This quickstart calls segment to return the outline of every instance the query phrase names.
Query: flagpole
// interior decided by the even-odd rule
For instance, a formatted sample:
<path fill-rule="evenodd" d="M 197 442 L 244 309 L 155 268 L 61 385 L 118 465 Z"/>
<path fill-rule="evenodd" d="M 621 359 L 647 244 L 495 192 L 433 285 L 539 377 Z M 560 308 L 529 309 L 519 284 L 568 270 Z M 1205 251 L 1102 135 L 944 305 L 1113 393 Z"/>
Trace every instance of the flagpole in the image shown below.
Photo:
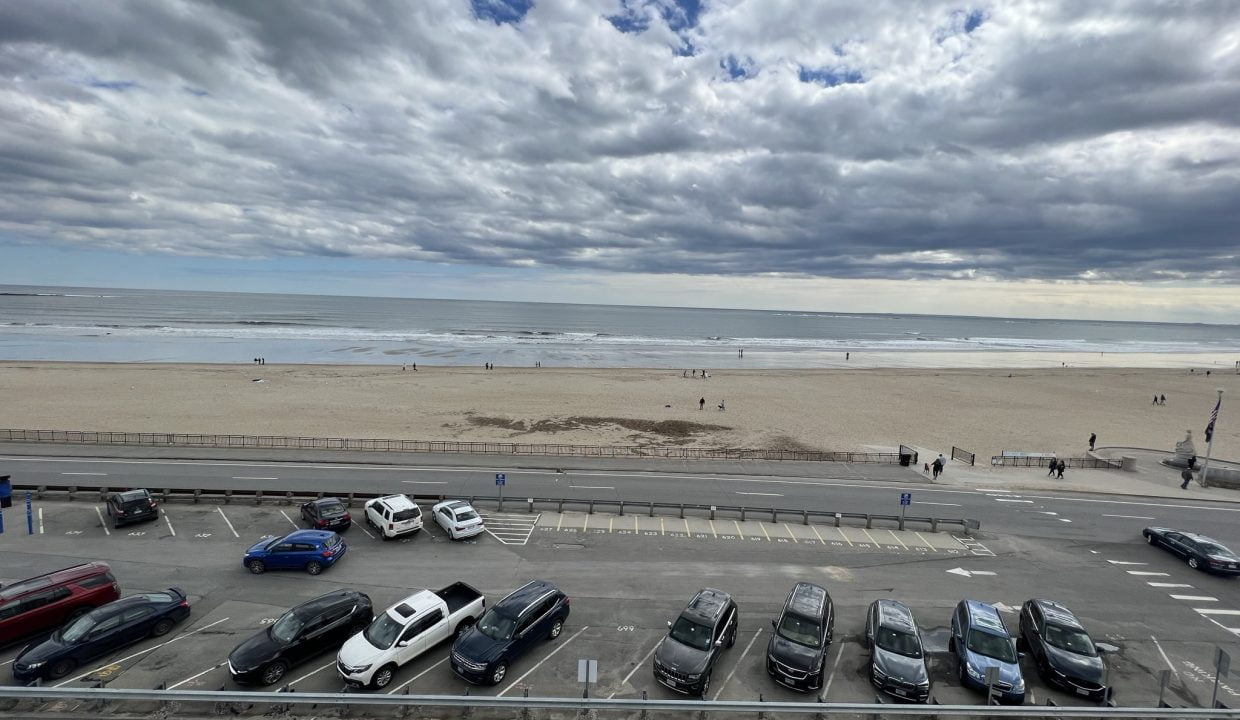
<path fill-rule="evenodd" d="M 1208 440 L 1206 457 L 1203 466 L 1202 471 L 1199 477 L 1199 483 L 1202 487 L 1206 487 L 1208 469 L 1212 451 L 1213 438 L 1217 431 L 1215 426 L 1217 414 L 1212 417 L 1210 425 L 1211 432 Z M 1224 390 L 1220 388 L 1216 389 L 1218 396 L 1216 404 L 1216 412 L 1221 409 L 1221 400 Z"/>

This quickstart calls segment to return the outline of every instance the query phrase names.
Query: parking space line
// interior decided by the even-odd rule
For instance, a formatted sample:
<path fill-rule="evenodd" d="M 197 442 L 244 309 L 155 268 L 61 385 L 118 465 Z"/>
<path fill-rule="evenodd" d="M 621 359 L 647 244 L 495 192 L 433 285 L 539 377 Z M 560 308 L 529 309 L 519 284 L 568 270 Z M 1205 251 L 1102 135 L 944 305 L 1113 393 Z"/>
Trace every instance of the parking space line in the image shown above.
<path fill-rule="evenodd" d="M 637 534 L 639 530 L 638 523 L 638 518 L 635 514 L 633 517 L 634 528 L 633 529 L 634 534 Z"/>
<path fill-rule="evenodd" d="M 584 516 L 582 531 L 587 533 L 588 529 L 588 525 L 590 516 L 588 512 Z"/>
<path fill-rule="evenodd" d="M 173 690 L 206 674 L 226 665 L 228 661 L 224 661 L 190 677 L 167 687 L 167 690 Z"/>
<path fill-rule="evenodd" d="M 290 523 L 296 530 L 300 527 L 287 515 L 284 510 L 278 510 Z"/>
<path fill-rule="evenodd" d="M 1144 571 L 1128 570 L 1127 573 L 1132 575 L 1141 576 L 1162 576 L 1164 577 L 1169 576 L 1169 573 L 1161 572 Z"/>
<path fill-rule="evenodd" d="M 922 536 L 920 532 L 914 530 L 914 534 L 933 552 L 937 552 L 934 546 Z"/>
<path fill-rule="evenodd" d="M 692 536 L 687 518 L 682 518 L 683 522 L 685 526 L 686 535 Z"/>
<path fill-rule="evenodd" d="M 110 536 L 110 532 L 100 510 L 98 506 L 95 506 L 94 509 L 100 521 L 100 523 L 104 530 L 106 535 Z"/>
<path fill-rule="evenodd" d="M 763 533 L 763 534 L 768 542 L 771 539 L 767 531 L 763 522 L 759 521 L 759 526 Z"/>
<path fill-rule="evenodd" d="M 366 528 L 359 525 L 357 527 L 372 540 L 376 537 L 370 533 L 370 532 L 366 530 Z"/>
<path fill-rule="evenodd" d="M 762 629 L 758 629 L 755 633 L 738 659 L 736 663 L 720 685 L 712 700 L 718 700 L 728 683 L 732 678 L 756 640 L 763 633 Z"/>
<path fill-rule="evenodd" d="M 1174 599 L 1188 601 L 1211 602 L 1217 602 L 1218 598 L 1207 596 L 1179 595 L 1172 594 L 1169 596 Z"/>
<path fill-rule="evenodd" d="M 612 517 L 609 517 L 608 526 L 608 531 L 609 533 L 613 532 L 613 530 L 614 516 L 610 516 Z"/>
<path fill-rule="evenodd" d="M 841 643 L 835 659 L 832 665 L 831 671 L 823 688 L 822 697 L 827 698 L 837 668 L 843 653 L 843 648 Z"/>
<path fill-rule="evenodd" d="M 714 519 L 708 519 L 709 525 L 711 529 L 713 539 L 717 539 L 718 537 L 717 532 L 714 523 Z"/>
<path fill-rule="evenodd" d="M 739 521 L 733 521 L 737 531 L 739 539 L 745 539 L 744 535 L 740 528 Z"/>
<path fill-rule="evenodd" d="M 660 535 L 665 535 L 665 522 L 663 517 L 660 517 Z"/>
<path fill-rule="evenodd" d="M 106 476 L 108 473 L 92 472 L 62 472 L 59 474 L 66 475 L 89 476 Z"/>
<path fill-rule="evenodd" d="M 1193 608 L 1199 613 L 1205 615 L 1236 615 L 1240 616 L 1240 610 L 1228 609 L 1198 608 Z"/>
<path fill-rule="evenodd" d="M 825 542 L 820 534 L 814 525 L 810 525 L 810 527 L 817 539 L 819 543 L 825 545 Z"/>
<path fill-rule="evenodd" d="M 835 530 L 840 533 L 842 539 L 846 541 L 849 546 L 852 547 L 853 543 L 846 533 L 844 533 L 842 528 L 836 526 Z"/>
<path fill-rule="evenodd" d="M 539 667 L 571 642 L 589 628 L 589 626 L 584 626 L 558 646 L 521 676 L 502 691 L 495 697 L 501 697 L 518 684 Z"/>
<path fill-rule="evenodd" d="M 175 537 L 176 535 L 175 529 L 173 527 L 169 517 L 166 510 L 162 513 L 168 527 L 172 536 Z"/>
<path fill-rule="evenodd" d="M 661 637 L 651 649 L 630 671 L 621 681 L 621 686 L 626 685 L 634 674 L 647 663 L 662 641 Z M 612 699 L 620 691 L 618 690 L 609 694 L 608 699 Z"/>
<path fill-rule="evenodd" d="M 268 477 L 246 476 L 235 476 L 230 479 L 243 480 L 278 480 L 278 477 Z"/>
<path fill-rule="evenodd" d="M 230 619 L 226 617 L 190 632 L 173 638 L 169 640 L 125 657 L 108 663 L 108 665 L 118 664 L 150 652 L 177 641 L 195 634 L 226 621 Z M 80 675 L 61 682 L 53 687 L 60 687 L 69 683 L 77 681 L 89 676 L 97 670 L 91 670 Z"/>
<path fill-rule="evenodd" d="M 332 661 L 288 683 L 289 685 L 293 685 L 306 679 L 330 667 L 332 667 L 336 664 L 336 660 L 332 660 Z"/>
<path fill-rule="evenodd" d="M 448 661 L 450 657 L 445 657 L 435 663 L 416 675 L 412 678 L 399 686 L 389 690 L 387 694 L 394 694 L 422 677 L 431 671 Z"/>
<path fill-rule="evenodd" d="M 788 532 L 794 543 L 799 543 L 799 542 L 795 535 L 787 524 L 788 523 L 783 523 L 783 525 L 787 532 Z"/>
<path fill-rule="evenodd" d="M 231 522 L 223 512 L 222 507 L 218 506 L 216 508 L 219 513 L 226 523 L 230 530 L 234 535 L 234 537 L 239 538 L 239 535 L 233 526 Z"/>
<path fill-rule="evenodd" d="M 1166 588 L 1192 588 L 1193 586 L 1189 584 L 1177 583 L 1148 582 L 1147 582 L 1147 584 L 1153 587 Z"/>
<path fill-rule="evenodd" d="M 562 522 L 564 515 L 563 513 L 560 513 L 558 519 L 557 517 L 556 529 L 558 532 L 561 528 Z"/>
<path fill-rule="evenodd" d="M 879 545 L 873 537 L 866 528 L 859 528 L 875 547 L 879 547 Z"/>
<path fill-rule="evenodd" d="M 38 520 L 39 534 L 44 534 L 43 509 L 40 505 L 38 512 Z"/>
<path fill-rule="evenodd" d="M 1165 652 L 1156 637 L 1151 635 L 1150 637 L 1159 653 L 1168 667 L 1178 679 L 1179 676 L 1178 671 Z"/>
<path fill-rule="evenodd" d="M 888 529 L 888 531 L 896 540 L 901 546 L 905 550 L 909 550 L 906 544 L 898 537 L 894 531 Z"/>

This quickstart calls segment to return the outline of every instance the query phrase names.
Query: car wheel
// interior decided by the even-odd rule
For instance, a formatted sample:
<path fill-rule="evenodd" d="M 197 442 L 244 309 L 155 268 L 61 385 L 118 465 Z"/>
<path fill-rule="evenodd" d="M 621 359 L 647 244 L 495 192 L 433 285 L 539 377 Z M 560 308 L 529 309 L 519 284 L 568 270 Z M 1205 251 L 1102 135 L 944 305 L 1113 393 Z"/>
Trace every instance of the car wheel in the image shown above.
<path fill-rule="evenodd" d="M 169 618 L 163 618 L 154 624 L 151 631 L 151 637 L 159 637 L 165 635 L 172 629 L 175 624 L 174 621 Z"/>
<path fill-rule="evenodd" d="M 471 618 L 467 618 L 458 624 L 455 629 L 453 637 L 454 639 L 458 638 L 463 634 L 471 627 L 473 626 L 475 621 Z"/>
<path fill-rule="evenodd" d="M 252 574 L 262 574 L 266 570 L 265 564 L 263 561 L 255 559 L 250 561 L 247 566 Z"/>
<path fill-rule="evenodd" d="M 959 682 L 962 687 L 966 685 L 967 675 L 965 669 L 965 662 L 961 659 L 957 659 L 957 673 Z"/>
<path fill-rule="evenodd" d="M 561 619 L 554 620 L 549 632 L 549 639 L 556 639 L 561 634 L 563 626 L 563 620 Z"/>
<path fill-rule="evenodd" d="M 505 678 L 508 667 L 506 662 L 500 662 L 495 667 L 490 676 L 490 681 L 492 685 L 499 684 Z"/>
<path fill-rule="evenodd" d="M 393 678 L 396 667 L 394 664 L 386 664 L 377 671 L 372 679 L 372 686 L 376 689 L 381 689 L 389 685 Z"/>
<path fill-rule="evenodd" d="M 1200 565 L 1196 557 L 1190 555 L 1187 559 L 1187 563 L 1189 567 L 1196 570 L 1200 568 Z"/>
<path fill-rule="evenodd" d="M 726 645 L 730 649 L 735 643 L 737 630 L 734 627 L 729 636 Z"/>
<path fill-rule="evenodd" d="M 712 674 L 708 672 L 703 679 L 701 688 L 700 693 L 701 699 L 705 700 L 708 699 L 708 694 L 710 686 L 711 675 Z"/>
<path fill-rule="evenodd" d="M 58 679 L 67 675 L 77 667 L 76 661 L 71 658 L 62 658 L 50 666 L 47 672 L 48 679 Z"/>
<path fill-rule="evenodd" d="M 393 538 L 384 531 L 380 530 L 381 539 L 386 542 L 387 541 L 389 541 Z"/>
<path fill-rule="evenodd" d="M 260 678 L 263 685 L 271 685 L 279 682 L 285 675 L 288 669 L 288 664 L 282 660 L 277 660 L 268 664 L 262 669 Z"/>
<path fill-rule="evenodd" d="M 323 569 L 323 565 L 318 561 L 309 561 L 305 567 L 306 571 L 311 575 L 317 575 L 321 573 Z"/>

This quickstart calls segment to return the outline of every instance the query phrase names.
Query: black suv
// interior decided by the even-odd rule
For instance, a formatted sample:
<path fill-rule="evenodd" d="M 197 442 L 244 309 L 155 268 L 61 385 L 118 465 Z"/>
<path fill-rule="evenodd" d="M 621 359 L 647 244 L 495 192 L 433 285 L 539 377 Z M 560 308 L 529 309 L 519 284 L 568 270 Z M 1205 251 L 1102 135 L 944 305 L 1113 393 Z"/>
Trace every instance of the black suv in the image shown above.
<path fill-rule="evenodd" d="M 1083 627 L 1070 610 L 1056 602 L 1042 599 L 1031 599 L 1022 606 L 1019 621 L 1019 638 L 1027 648 L 1039 675 L 1047 682 L 1080 696 L 1099 701 L 1106 699 L 1107 689 L 1104 683 L 1104 665 L 1100 653 Z"/>
<path fill-rule="evenodd" d="M 705 698 L 708 692 L 711 674 L 724 648 L 731 648 L 735 641 L 739 622 L 738 608 L 730 595 L 720 590 L 707 588 L 698 591 L 674 623 L 669 621 L 670 632 L 658 645 L 653 658 L 653 674 L 658 681 L 677 692 L 700 695 Z"/>
<path fill-rule="evenodd" d="M 129 491 L 108 493 L 105 500 L 106 511 L 114 527 L 118 528 L 129 523 L 158 518 L 157 503 L 146 489 L 134 489 Z"/>
<path fill-rule="evenodd" d="M 899 699 L 925 703 L 929 700 L 930 683 L 925 660 L 925 653 L 913 614 L 907 606 L 895 600 L 881 599 L 872 603 L 868 610 L 863 645 L 871 651 L 867 674 L 872 684 L 881 691 Z"/>
<path fill-rule="evenodd" d="M 768 644 L 766 660 L 767 672 L 778 682 L 800 692 L 821 688 L 823 682 L 826 653 L 833 637 L 834 612 L 832 600 L 826 589 L 814 584 L 802 582 L 796 584 L 790 593 L 778 620 L 772 620 L 775 632 Z"/>
<path fill-rule="evenodd" d="M 510 664 L 527 651 L 541 638 L 555 639 L 560 635 L 570 611 L 570 599 L 559 588 L 548 582 L 535 580 L 512 592 L 486 611 L 475 625 L 461 633 L 454 642 L 450 656 L 452 671 L 471 683 L 499 684 L 506 675 Z"/>
<path fill-rule="evenodd" d="M 227 664 L 234 680 L 239 683 L 269 685 L 279 682 L 290 668 L 324 652 L 337 650 L 351 636 L 364 630 L 374 618 L 371 600 L 366 594 L 348 589 L 341 589 L 306 602 L 289 610 L 273 623 L 241 643 L 229 655 Z"/>
<path fill-rule="evenodd" d="M 303 504 L 300 509 L 302 518 L 312 529 L 329 530 L 340 532 L 347 530 L 351 525 L 351 516 L 346 509 L 342 501 L 334 497 L 328 497 L 313 500 Z"/>

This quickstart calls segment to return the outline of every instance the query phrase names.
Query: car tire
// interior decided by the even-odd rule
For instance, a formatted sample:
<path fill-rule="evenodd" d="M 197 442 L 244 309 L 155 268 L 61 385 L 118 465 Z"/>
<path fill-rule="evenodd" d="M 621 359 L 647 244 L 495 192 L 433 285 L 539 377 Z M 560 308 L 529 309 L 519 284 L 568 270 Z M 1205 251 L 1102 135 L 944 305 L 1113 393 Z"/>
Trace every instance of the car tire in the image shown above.
<path fill-rule="evenodd" d="M 383 689 L 392 682 L 397 665 L 390 663 L 383 666 L 377 670 L 372 679 L 371 684 L 374 689 Z"/>
<path fill-rule="evenodd" d="M 710 686 L 711 674 L 712 673 L 708 672 L 703 679 L 700 694 L 701 700 L 707 700 Z"/>
<path fill-rule="evenodd" d="M 1187 559 L 1187 563 L 1190 568 L 1196 570 L 1200 569 L 1200 564 L 1195 556 L 1189 555 Z"/>
<path fill-rule="evenodd" d="M 276 660 L 263 667 L 260 673 L 260 684 L 269 686 L 278 683 L 285 675 L 289 668 L 288 663 L 282 660 Z"/>
<path fill-rule="evenodd" d="M 384 542 L 389 541 L 393 538 L 385 532 L 376 528 L 380 533 L 381 538 Z"/>
<path fill-rule="evenodd" d="M 553 640 L 559 637 L 563 628 L 563 619 L 557 617 L 553 622 L 548 634 L 549 639 Z"/>
<path fill-rule="evenodd" d="M 733 628 L 728 637 L 726 645 L 729 649 L 735 644 L 737 629 Z"/>
<path fill-rule="evenodd" d="M 507 663 L 500 661 L 495 667 L 490 674 L 489 679 L 491 685 L 497 685 L 502 682 L 507 672 L 508 667 Z"/>
<path fill-rule="evenodd" d="M 151 631 L 151 637 L 160 637 L 168 633 L 174 627 L 175 623 L 171 618 L 162 618 L 153 625 Z"/>
<path fill-rule="evenodd" d="M 461 621 L 456 627 L 454 631 L 453 638 L 454 640 L 462 635 L 475 624 L 475 620 L 472 618 L 467 618 Z"/>
<path fill-rule="evenodd" d="M 51 665 L 48 669 L 46 674 L 48 679 L 54 680 L 65 676 L 72 672 L 77 666 L 77 662 L 71 658 L 62 658 Z"/>
<path fill-rule="evenodd" d="M 319 575 L 323 569 L 322 563 L 318 561 L 311 561 L 306 564 L 305 569 L 308 574 L 313 575 Z"/>
<path fill-rule="evenodd" d="M 265 564 L 262 560 L 254 559 L 247 564 L 249 571 L 253 574 L 261 574 L 265 572 L 266 568 Z"/>

